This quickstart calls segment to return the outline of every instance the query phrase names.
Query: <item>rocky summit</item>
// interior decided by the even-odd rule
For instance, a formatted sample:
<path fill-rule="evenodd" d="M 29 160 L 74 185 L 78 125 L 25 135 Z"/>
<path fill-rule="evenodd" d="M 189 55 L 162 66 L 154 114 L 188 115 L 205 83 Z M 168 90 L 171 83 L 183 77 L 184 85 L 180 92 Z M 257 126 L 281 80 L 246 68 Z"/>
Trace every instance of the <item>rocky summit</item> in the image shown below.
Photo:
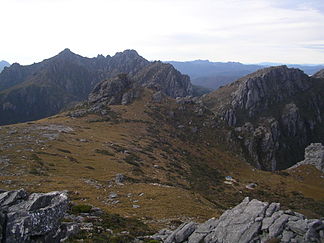
<path fill-rule="evenodd" d="M 309 77 L 300 70 L 286 67 L 287 66 L 277 66 L 263 69 L 244 77 L 229 85 L 225 86 L 214 92 L 203 97 L 203 103 L 213 111 L 219 119 L 223 119 L 229 126 L 233 128 L 231 144 L 236 141 L 242 147 L 242 152 L 251 163 L 258 168 L 269 170 L 273 170 L 284 169 L 302 160 L 304 148 L 312 142 L 323 142 L 323 132 L 322 128 L 324 100 L 323 99 L 324 81 L 319 74 Z"/>
<path fill-rule="evenodd" d="M 299 243 L 324 242 L 324 220 L 314 219 L 307 219 L 304 215 L 288 210 L 282 210 L 279 203 L 270 203 L 264 202 L 254 199 L 245 198 L 240 204 L 233 208 L 224 212 L 218 219 L 213 218 L 203 223 L 199 224 L 194 222 L 184 223 L 174 231 L 166 230 L 162 230 L 158 233 L 152 236 L 152 239 L 161 240 L 165 243 L 179 243 L 183 242 L 192 243 L 198 243 L 202 242 L 209 243 L 229 243 L 238 242 L 242 243 L 259 242 L 294 242 Z"/>

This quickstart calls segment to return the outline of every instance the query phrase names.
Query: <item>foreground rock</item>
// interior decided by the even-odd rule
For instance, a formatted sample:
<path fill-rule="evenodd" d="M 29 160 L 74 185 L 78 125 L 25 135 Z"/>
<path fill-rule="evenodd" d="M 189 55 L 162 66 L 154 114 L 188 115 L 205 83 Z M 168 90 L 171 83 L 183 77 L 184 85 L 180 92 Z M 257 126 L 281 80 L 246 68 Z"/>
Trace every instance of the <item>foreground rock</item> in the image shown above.
<path fill-rule="evenodd" d="M 26 191 L 22 189 L 14 191 L 0 191 L 0 238 L 1 242 L 9 243 L 32 242 L 59 242 L 68 237 L 70 233 L 76 230 L 75 225 L 67 223 L 60 223 L 68 208 L 68 198 L 66 193 L 57 191 L 48 193 L 35 193 L 28 195 Z"/>
<path fill-rule="evenodd" d="M 245 198 L 241 203 L 232 209 L 223 213 L 219 219 L 212 218 L 204 223 L 198 225 L 193 222 L 181 225 L 179 228 L 172 232 L 163 230 L 153 236 L 152 239 L 162 240 L 163 242 L 174 243 L 186 242 L 191 243 L 200 243 L 198 242 L 212 243 L 255 242 L 266 242 L 270 240 L 274 242 L 324 242 L 324 220 L 312 219 L 307 219 L 301 214 L 293 212 L 289 210 L 284 211 L 280 209 L 280 203 L 272 203 L 262 202 L 255 199 L 251 200 Z"/>
<path fill-rule="evenodd" d="M 289 169 L 295 168 L 301 165 L 312 165 L 316 167 L 319 170 L 323 172 L 324 172 L 324 146 L 320 143 L 311 143 L 305 150 L 305 159 L 292 167 Z"/>

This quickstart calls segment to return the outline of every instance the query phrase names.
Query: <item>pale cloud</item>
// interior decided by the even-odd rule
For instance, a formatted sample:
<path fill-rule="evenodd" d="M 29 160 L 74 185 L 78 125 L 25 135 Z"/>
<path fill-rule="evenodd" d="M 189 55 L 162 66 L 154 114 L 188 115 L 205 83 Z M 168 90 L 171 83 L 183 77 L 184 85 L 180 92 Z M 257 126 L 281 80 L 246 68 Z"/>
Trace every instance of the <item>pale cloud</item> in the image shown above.
<path fill-rule="evenodd" d="M 265 61 L 295 63 L 324 63 L 323 49 L 324 39 L 324 4 L 322 0 L 288 0 L 284 1 L 272 0 L 138 0 L 0 0 L 1 41 L 0 50 L 0 58 L 12 62 L 16 61 L 25 64 L 32 63 L 56 54 L 66 47 L 79 54 L 91 57 L 99 54 L 112 55 L 116 52 L 126 49 L 135 49 L 147 59 L 175 60 L 208 59 L 215 61 L 238 61 L 251 63 Z"/>

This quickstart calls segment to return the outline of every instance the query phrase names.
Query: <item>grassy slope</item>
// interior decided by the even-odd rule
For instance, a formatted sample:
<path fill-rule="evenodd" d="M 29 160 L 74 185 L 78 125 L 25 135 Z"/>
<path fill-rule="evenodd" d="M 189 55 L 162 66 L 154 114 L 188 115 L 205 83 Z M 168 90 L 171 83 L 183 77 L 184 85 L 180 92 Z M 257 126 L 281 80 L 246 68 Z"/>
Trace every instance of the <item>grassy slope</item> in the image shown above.
<path fill-rule="evenodd" d="M 179 111 L 179 106 L 169 99 L 164 105 L 149 105 L 150 93 L 146 92 L 142 99 L 127 106 L 112 106 L 111 112 L 115 112 L 118 118 L 103 122 L 97 115 L 91 115 L 81 118 L 70 118 L 63 114 L 34 122 L 0 127 L 0 159 L 10 159 L 7 167 L 0 167 L 0 188 L 8 189 L 23 188 L 34 191 L 68 190 L 73 201 L 82 204 L 91 204 L 112 213 L 118 213 L 126 217 L 136 217 L 157 228 L 163 227 L 174 221 L 191 219 L 201 221 L 220 214 L 226 209 L 234 205 L 247 196 L 268 201 L 279 201 L 285 206 L 301 211 L 310 216 L 324 216 L 324 181 L 323 174 L 311 168 L 307 168 L 301 172 L 299 168 L 289 174 L 285 173 L 277 174 L 254 169 L 223 145 L 226 132 L 201 126 L 203 117 L 193 116 L 190 105 Z M 52 124 L 74 128 L 71 132 L 59 132 L 41 129 Z M 127 179 L 123 186 L 113 182 L 117 173 L 123 173 Z M 227 174 L 232 176 L 239 182 L 232 185 L 224 185 L 224 178 Z M 107 196 L 112 192 L 118 193 L 118 203 L 113 205 Z M 252 182 L 257 183 L 257 188 L 253 191 L 246 189 L 245 185 Z M 58 138 L 51 140 L 47 139 L 48 134 L 59 134 Z M 194 126 L 198 127 L 198 133 L 189 132 Z M 174 118 L 170 118 L 168 114 L 170 110 L 174 111 Z M 178 124 L 184 124 L 184 128 L 178 128 Z M 139 204 L 139 208 L 132 207 Z"/>

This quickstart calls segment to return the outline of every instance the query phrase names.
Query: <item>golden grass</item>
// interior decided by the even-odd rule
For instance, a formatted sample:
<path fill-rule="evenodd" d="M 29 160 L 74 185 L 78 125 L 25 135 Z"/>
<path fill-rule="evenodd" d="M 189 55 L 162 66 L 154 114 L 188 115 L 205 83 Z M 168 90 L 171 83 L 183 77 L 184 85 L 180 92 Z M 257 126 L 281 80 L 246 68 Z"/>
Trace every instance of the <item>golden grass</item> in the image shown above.
<path fill-rule="evenodd" d="M 278 195 L 278 199 L 282 199 L 296 191 L 301 193 L 305 196 L 320 201 L 324 201 L 324 183 L 323 174 L 312 168 L 301 168 L 290 172 L 291 176 L 285 176 L 273 173 L 256 170 L 244 162 L 234 154 L 226 151 L 215 142 L 209 146 L 202 143 L 189 142 L 173 135 L 172 125 L 161 122 L 157 123 L 147 112 L 153 112 L 148 105 L 150 94 L 145 94 L 143 98 L 127 106 L 112 106 L 112 110 L 118 113 L 121 120 L 117 122 L 88 122 L 99 117 L 92 115 L 76 119 L 70 118 L 63 114 L 31 123 L 18 124 L 2 127 L 0 134 L 1 139 L 7 137 L 9 129 L 14 129 L 18 132 L 10 135 L 10 143 L 14 144 L 21 141 L 20 137 L 27 135 L 32 135 L 39 139 L 43 139 L 39 130 L 33 129 L 26 134 L 22 132 L 34 126 L 57 124 L 72 127 L 75 131 L 68 133 L 60 133 L 58 139 L 44 143 L 35 142 L 17 145 L 0 151 L 0 156 L 8 156 L 11 160 L 11 165 L 6 168 L 7 175 L 0 176 L 0 188 L 9 189 L 24 188 L 30 191 L 42 192 L 56 190 L 68 190 L 73 201 L 77 203 L 90 204 L 102 208 L 107 211 L 120 214 L 127 217 L 134 216 L 144 220 L 154 227 L 159 228 L 166 226 L 171 220 L 190 220 L 203 221 L 211 217 L 220 215 L 225 208 L 236 203 L 245 196 L 257 196 L 264 191 L 270 195 L 265 198 L 272 202 L 272 195 Z M 188 176 L 191 172 L 191 164 L 184 159 L 182 150 L 190 151 L 191 156 L 199 159 L 192 162 L 218 170 L 221 176 L 232 175 L 238 182 L 234 187 L 221 182 L 217 185 L 213 185 L 215 178 L 209 178 L 201 192 L 190 189 L 191 182 Z M 115 185 L 114 180 L 116 173 L 121 173 L 132 179 L 121 185 Z M 140 166 L 127 163 L 125 159 L 130 153 L 138 156 Z M 108 198 L 110 192 L 118 193 L 118 204 L 111 204 Z M 246 189 L 245 185 L 252 182 L 259 184 L 255 192 Z M 168 100 L 164 106 L 172 109 L 178 105 Z M 150 125 L 159 129 L 159 134 L 153 134 L 149 130 Z M 182 168 L 178 171 L 170 165 L 172 161 Z M 43 174 L 37 174 L 34 168 L 38 168 Z M 34 151 L 24 151 L 27 147 Z M 207 185 L 212 185 L 212 191 Z M 163 140 L 167 144 L 160 144 Z M 106 150 L 106 154 L 99 151 Z M 132 207 L 139 204 L 139 208 Z"/>

